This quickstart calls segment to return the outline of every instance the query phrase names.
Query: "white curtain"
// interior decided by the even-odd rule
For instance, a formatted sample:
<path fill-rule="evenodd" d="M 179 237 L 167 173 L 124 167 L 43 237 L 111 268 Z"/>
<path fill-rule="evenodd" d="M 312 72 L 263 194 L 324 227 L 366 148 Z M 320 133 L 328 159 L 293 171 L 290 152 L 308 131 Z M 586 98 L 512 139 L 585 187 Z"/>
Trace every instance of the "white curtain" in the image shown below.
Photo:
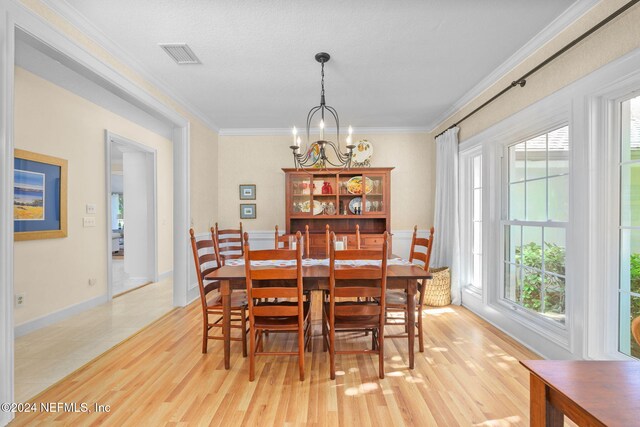
<path fill-rule="evenodd" d="M 460 251 L 459 238 L 459 228 L 458 169 L 458 136 L 459 128 L 455 127 L 436 138 L 436 181 L 434 227 L 435 231 L 434 242 L 432 252 L 431 267 L 449 267 L 451 272 L 451 290 L 452 304 L 461 305 L 461 295 L 459 281 Z"/>

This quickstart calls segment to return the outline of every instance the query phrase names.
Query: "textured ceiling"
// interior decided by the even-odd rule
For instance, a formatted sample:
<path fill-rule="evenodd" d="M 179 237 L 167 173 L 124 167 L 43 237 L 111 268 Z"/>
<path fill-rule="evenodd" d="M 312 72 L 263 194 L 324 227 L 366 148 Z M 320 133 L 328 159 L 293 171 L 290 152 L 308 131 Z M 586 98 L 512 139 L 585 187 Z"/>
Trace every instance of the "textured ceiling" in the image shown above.
<path fill-rule="evenodd" d="M 351 124 L 358 127 L 425 127 L 569 7 L 574 0 L 434 0 L 414 1 L 382 0 L 320 1 L 298 0 L 190 0 L 67 0 L 67 2 L 150 72 L 222 128 L 280 128 L 304 124 L 308 109 L 319 102 L 320 68 L 313 58 L 318 51 L 328 51 L 333 57 L 326 67 L 326 101 L 338 110 L 342 125 Z M 187 42 L 203 64 L 178 66 L 156 45 L 170 42 Z"/>

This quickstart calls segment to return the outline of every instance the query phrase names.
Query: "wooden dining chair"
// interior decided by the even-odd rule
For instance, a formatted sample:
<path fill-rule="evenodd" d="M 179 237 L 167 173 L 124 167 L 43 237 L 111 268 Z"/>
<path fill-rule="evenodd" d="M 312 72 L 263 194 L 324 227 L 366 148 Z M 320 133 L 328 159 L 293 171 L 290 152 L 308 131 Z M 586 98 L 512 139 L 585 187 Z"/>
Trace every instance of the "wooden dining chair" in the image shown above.
<path fill-rule="evenodd" d="M 275 232 L 274 249 L 290 249 L 289 244 L 289 238 L 294 235 L 285 234 L 279 235 L 279 228 L 277 224 L 275 227 Z M 303 251 L 304 249 L 304 254 L 308 259 L 309 255 L 309 251 L 308 238 L 309 234 L 308 225 L 305 225 L 305 235 L 302 241 Z"/>
<path fill-rule="evenodd" d="M 385 323 L 388 325 L 405 325 L 405 333 L 409 327 L 417 327 L 418 333 L 419 351 L 424 352 L 423 322 L 422 313 L 422 309 L 424 302 L 424 290 L 425 282 L 423 281 L 418 283 L 418 287 L 417 300 L 415 305 L 416 313 L 415 317 L 416 321 L 414 326 L 407 325 L 408 314 L 407 295 L 405 291 L 392 290 L 387 293 L 386 298 L 386 310 L 387 314 Z M 420 265 L 428 272 L 434 236 L 434 228 L 431 226 L 429 238 L 421 238 L 417 237 L 417 226 L 415 226 L 413 234 L 410 252 L 409 261 Z M 387 338 L 408 338 L 408 333 L 402 334 L 386 335 Z M 402 318 L 390 317 L 389 313 L 403 313 Z"/>
<path fill-rule="evenodd" d="M 202 353 L 207 353 L 208 339 L 224 340 L 224 335 L 210 335 L 211 328 L 223 328 L 223 311 L 222 298 L 219 292 L 220 281 L 209 281 L 205 283 L 204 276 L 220 268 L 221 264 L 215 241 L 215 233 L 212 226 L 210 237 L 197 239 L 193 229 L 189 231 L 199 289 L 203 318 Z M 246 335 L 247 331 L 247 300 L 245 292 L 232 292 L 231 297 L 231 329 L 240 329 L 242 337 L 231 337 L 231 341 L 242 341 L 243 356 L 246 357 L 247 353 Z"/>
<path fill-rule="evenodd" d="M 384 379 L 384 346 L 385 300 L 387 277 L 387 253 L 388 235 L 385 231 L 382 250 L 356 250 L 350 249 L 339 251 L 335 250 L 335 234 L 331 233 L 329 290 L 329 294 L 323 305 L 323 334 L 324 348 L 328 346 L 330 358 L 330 378 L 335 380 L 335 354 L 350 354 L 377 353 L 379 361 L 379 378 Z M 342 350 L 336 350 L 336 332 L 367 331 L 372 333 L 372 349 Z M 353 261 L 371 261 L 371 263 L 353 263 Z M 371 299 L 364 301 L 357 301 L 358 297 Z"/>
<path fill-rule="evenodd" d="M 244 233 L 244 248 L 246 284 L 249 308 L 250 337 L 249 354 L 249 381 L 255 381 L 255 357 L 263 355 L 298 355 L 300 380 L 304 381 L 304 351 L 310 344 L 311 330 L 309 301 L 304 300 L 303 290 L 301 232 L 296 232 L 297 245 L 295 250 L 281 249 L 251 251 L 249 245 L 248 234 Z M 264 351 L 264 345 L 263 340 L 265 332 L 298 332 L 298 348 L 296 352 L 278 351 Z M 284 266 L 274 265 L 252 265 L 252 261 L 272 261 L 296 261 Z M 275 298 L 286 301 L 278 302 L 271 301 Z"/>
<path fill-rule="evenodd" d="M 242 243 L 243 229 L 242 222 L 239 223 L 239 229 L 220 229 L 217 222 L 215 224 L 215 233 L 218 251 L 219 256 L 223 266 L 227 259 L 238 259 L 244 256 Z"/>
<path fill-rule="evenodd" d="M 634 338 L 636 342 L 640 345 L 640 316 L 635 318 L 632 322 L 631 331 Z"/>

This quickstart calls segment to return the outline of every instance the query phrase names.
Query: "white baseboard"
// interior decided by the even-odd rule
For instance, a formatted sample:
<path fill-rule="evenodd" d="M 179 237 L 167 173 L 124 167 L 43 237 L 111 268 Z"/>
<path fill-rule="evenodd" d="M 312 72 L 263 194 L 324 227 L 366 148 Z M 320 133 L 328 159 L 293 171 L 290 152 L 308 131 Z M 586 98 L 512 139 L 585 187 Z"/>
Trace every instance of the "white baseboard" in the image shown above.
<path fill-rule="evenodd" d="M 108 302 L 108 295 L 105 294 L 86 301 L 73 305 L 49 314 L 23 323 L 14 327 L 14 333 L 15 337 L 23 336 L 34 331 L 53 324 L 74 315 L 102 304 Z"/>
<path fill-rule="evenodd" d="M 159 274 L 158 279 L 158 281 L 161 281 L 172 277 L 173 273 L 173 270 L 170 270 Z"/>

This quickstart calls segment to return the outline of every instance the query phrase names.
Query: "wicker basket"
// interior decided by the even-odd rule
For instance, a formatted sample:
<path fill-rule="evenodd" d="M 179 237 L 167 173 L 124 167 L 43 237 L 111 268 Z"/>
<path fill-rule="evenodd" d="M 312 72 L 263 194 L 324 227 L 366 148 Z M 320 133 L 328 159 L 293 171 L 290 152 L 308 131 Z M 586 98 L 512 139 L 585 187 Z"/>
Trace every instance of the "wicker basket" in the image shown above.
<path fill-rule="evenodd" d="M 445 306 L 451 304 L 451 292 L 450 271 L 448 267 L 443 267 L 439 268 L 430 268 L 429 270 L 432 275 L 432 279 L 426 280 L 424 292 L 425 292 L 424 299 L 424 304 L 428 306 Z"/>

